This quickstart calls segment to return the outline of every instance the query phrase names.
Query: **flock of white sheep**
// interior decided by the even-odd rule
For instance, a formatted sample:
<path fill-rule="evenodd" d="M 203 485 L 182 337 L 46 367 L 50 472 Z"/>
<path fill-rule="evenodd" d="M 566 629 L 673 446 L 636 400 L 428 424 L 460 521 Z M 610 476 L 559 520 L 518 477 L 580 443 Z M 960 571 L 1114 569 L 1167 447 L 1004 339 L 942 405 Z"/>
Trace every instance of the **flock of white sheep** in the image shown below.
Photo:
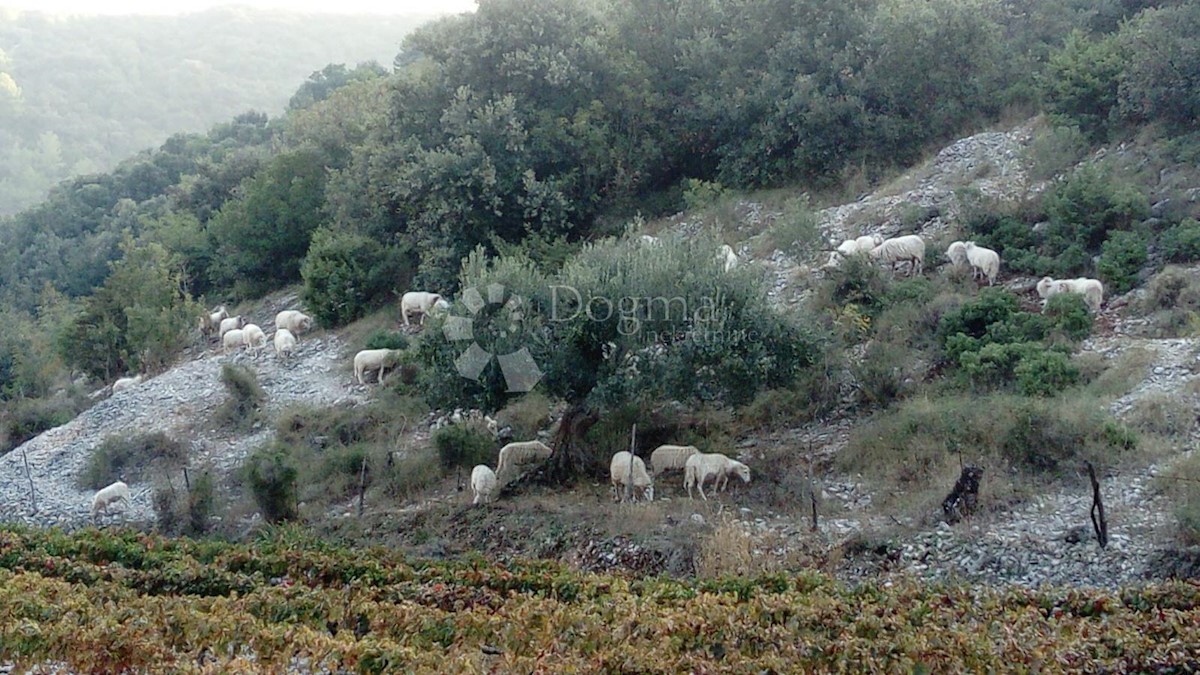
<path fill-rule="evenodd" d="M 654 474 L 649 473 L 643 459 L 626 451 L 615 452 L 610 462 L 610 476 L 614 501 L 624 501 L 627 485 L 633 501 L 654 501 L 654 478 L 669 470 L 682 470 L 684 474 L 684 487 L 691 499 L 693 489 L 698 491 L 702 499 L 708 500 L 702 485 L 710 481 L 718 492 L 726 490 L 730 477 L 735 476 L 747 484 L 750 480 L 750 470 L 748 466 L 721 453 L 701 453 L 695 446 L 661 445 L 649 457 Z M 493 471 L 488 465 L 478 465 L 472 470 L 470 484 L 474 504 L 488 504 L 494 502 L 502 485 L 516 477 L 516 473 L 522 465 L 546 460 L 552 456 L 553 450 L 542 442 L 535 440 L 507 444 L 500 451 L 497 469 Z"/>
<path fill-rule="evenodd" d="M 695 446 L 662 445 L 649 457 L 654 474 L 648 472 L 644 460 L 624 450 L 613 455 L 609 466 L 615 500 L 623 500 L 627 484 L 634 500 L 653 501 L 653 477 L 668 470 L 681 469 L 684 473 L 684 485 L 690 499 L 694 488 L 707 501 L 702 485 L 711 480 L 718 491 L 724 490 L 731 475 L 750 482 L 749 467 L 720 453 L 700 453 Z M 890 265 L 894 273 L 897 263 L 908 262 L 910 275 L 922 274 L 927 246 L 919 234 L 887 238 L 874 234 L 845 240 L 832 251 L 822 269 L 837 268 L 843 260 L 860 255 Z M 496 471 L 483 464 L 474 467 L 470 479 L 474 505 L 494 502 L 503 479 L 510 479 L 519 466 L 551 457 L 553 450 L 538 440 L 510 443 L 501 449 Z M 217 335 L 225 354 L 242 347 L 255 356 L 267 345 L 263 329 L 239 316 L 230 317 L 224 305 L 200 317 L 199 329 L 204 336 Z M 995 284 L 1001 261 L 997 252 L 968 241 L 953 241 L 944 254 L 955 267 L 971 266 L 973 278 Z M 1082 294 L 1091 311 L 1098 312 L 1104 297 L 1101 281 L 1088 278 L 1061 280 L 1045 277 L 1035 287 L 1044 307 L 1049 298 L 1062 293 Z M 275 316 L 274 346 L 277 357 L 284 360 L 296 348 L 297 335 L 312 328 L 313 319 L 299 310 L 283 310 Z M 365 385 L 367 373 L 378 372 L 377 382 L 383 383 L 388 367 L 396 364 L 402 350 L 368 349 L 357 352 L 353 360 L 355 381 Z M 402 295 L 400 305 L 403 324 L 410 327 L 413 316 L 420 315 L 420 326 L 429 312 L 451 308 L 442 294 L 424 291 L 409 291 Z M 92 505 L 93 518 L 117 501 L 129 502 L 129 488 L 119 480 L 97 492 Z M 731 246 L 722 243 L 717 252 L 717 261 L 727 273 L 737 267 L 739 259 Z M 142 383 L 143 375 L 118 379 L 111 387 L 114 394 Z M 645 233 L 639 237 L 643 245 L 657 246 L 661 240 Z M 495 421 L 488 418 L 488 427 L 494 431 Z"/>
<path fill-rule="evenodd" d="M 842 261 L 858 255 L 865 255 L 873 260 L 889 264 L 894 272 L 898 263 L 909 262 L 909 275 L 922 274 L 925 259 L 926 245 L 920 235 L 907 235 L 886 239 L 876 233 L 845 240 L 832 251 L 822 269 L 827 270 L 839 267 Z M 950 263 L 958 267 L 970 266 L 974 280 L 987 280 L 989 286 L 993 286 L 999 274 L 1001 260 L 997 251 L 977 245 L 974 241 L 953 241 L 944 252 Z M 1037 293 L 1043 301 L 1043 308 L 1050 297 L 1063 293 L 1074 293 L 1082 295 L 1090 311 L 1099 312 L 1103 299 L 1103 285 L 1099 280 L 1088 278 L 1057 280 L 1045 276 L 1036 286 Z"/>

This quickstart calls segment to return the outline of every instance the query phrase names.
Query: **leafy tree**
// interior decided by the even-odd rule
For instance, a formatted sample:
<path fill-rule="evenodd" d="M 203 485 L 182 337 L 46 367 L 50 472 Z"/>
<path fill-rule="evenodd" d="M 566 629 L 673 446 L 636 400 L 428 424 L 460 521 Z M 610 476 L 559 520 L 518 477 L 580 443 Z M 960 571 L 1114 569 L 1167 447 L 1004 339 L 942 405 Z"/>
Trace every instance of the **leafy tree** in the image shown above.
<path fill-rule="evenodd" d="M 322 326 L 330 327 L 343 325 L 361 317 L 391 297 L 390 292 L 408 286 L 407 282 L 411 275 L 411 264 L 400 249 L 384 247 L 368 237 L 350 232 L 338 232 L 323 228 L 316 231 L 301 270 L 304 281 L 304 297 L 315 318 Z"/>
<path fill-rule="evenodd" d="M 161 368 L 186 345 L 188 332 L 192 327 L 195 308 L 182 290 L 180 274 L 171 264 L 170 256 L 162 246 L 154 243 L 140 244 L 128 239 L 122 247 L 126 257 L 113 264 L 111 274 L 102 287 L 86 300 L 80 313 L 58 337 L 58 350 L 65 362 L 103 380 L 124 372 L 135 372 Z"/>
<path fill-rule="evenodd" d="M 1134 120 L 1165 120 L 1176 124 L 1195 125 L 1200 116 L 1200 52 L 1195 37 L 1200 31 L 1200 5 L 1194 2 L 1185 2 L 1173 7 L 1160 7 L 1143 12 L 1120 31 L 1118 41 L 1126 51 L 1128 61 L 1120 76 L 1119 96 L 1121 113 Z"/>
<path fill-rule="evenodd" d="M 1118 40 L 1112 36 L 1090 38 L 1081 30 L 1071 32 L 1061 50 L 1051 55 L 1044 74 L 1040 81 L 1045 106 L 1058 123 L 1075 126 L 1095 140 L 1101 138 L 1107 133 L 1118 104 L 1118 88 L 1125 61 Z"/>
<path fill-rule="evenodd" d="M 326 177 L 324 168 L 311 151 L 300 150 L 280 155 L 256 175 L 242 183 L 240 197 L 225 204 L 208 224 L 208 232 L 215 242 L 217 254 L 213 266 L 214 275 L 222 282 L 235 285 L 242 293 L 257 293 L 299 280 L 301 262 L 308 249 L 312 233 L 320 223 Z"/>

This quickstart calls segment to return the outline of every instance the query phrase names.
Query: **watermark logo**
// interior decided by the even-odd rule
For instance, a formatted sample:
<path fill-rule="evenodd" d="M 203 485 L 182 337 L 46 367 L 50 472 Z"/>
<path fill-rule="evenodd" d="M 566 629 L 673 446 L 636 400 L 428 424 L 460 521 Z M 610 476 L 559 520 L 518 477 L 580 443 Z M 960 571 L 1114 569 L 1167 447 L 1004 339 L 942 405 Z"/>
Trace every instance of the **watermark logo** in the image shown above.
<path fill-rule="evenodd" d="M 509 295 L 502 284 L 494 283 L 486 286 L 481 293 L 476 287 L 463 291 L 462 300 L 471 316 L 450 316 L 443 326 L 443 332 L 448 341 L 472 343 L 455 359 L 455 368 L 463 377 L 478 382 L 484 370 L 495 358 L 499 365 L 509 392 L 522 393 L 532 390 L 543 375 L 526 346 L 508 353 L 495 354 L 484 345 L 491 346 L 517 334 L 529 305 L 522 296 L 515 294 Z"/>

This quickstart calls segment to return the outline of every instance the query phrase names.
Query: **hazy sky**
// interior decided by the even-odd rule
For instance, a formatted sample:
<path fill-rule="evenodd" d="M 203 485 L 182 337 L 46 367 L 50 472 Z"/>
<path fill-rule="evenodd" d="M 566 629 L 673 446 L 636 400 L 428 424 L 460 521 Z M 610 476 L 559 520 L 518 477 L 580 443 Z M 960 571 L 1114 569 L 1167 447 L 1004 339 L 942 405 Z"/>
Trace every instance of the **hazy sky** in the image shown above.
<path fill-rule="evenodd" d="M 475 10 L 475 0 L 242 0 L 235 1 L 225 0 L 0 0 L 0 8 L 6 8 L 54 13 L 85 14 L 174 14 L 198 11 L 216 6 L 229 5 L 240 5 L 258 8 L 275 8 L 307 12 L 398 14 L 439 13 L 454 13 Z"/>

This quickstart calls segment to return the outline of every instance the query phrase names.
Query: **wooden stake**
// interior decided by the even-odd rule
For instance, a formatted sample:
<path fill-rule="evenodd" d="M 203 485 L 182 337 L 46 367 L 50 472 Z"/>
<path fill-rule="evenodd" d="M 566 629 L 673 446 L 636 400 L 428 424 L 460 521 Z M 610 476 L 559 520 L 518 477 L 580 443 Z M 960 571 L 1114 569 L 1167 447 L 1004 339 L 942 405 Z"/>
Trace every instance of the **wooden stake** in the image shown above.
<path fill-rule="evenodd" d="M 811 530 L 815 532 L 819 530 L 818 519 L 817 501 L 813 477 L 813 463 L 814 459 L 812 439 L 810 437 L 809 441 L 808 464 L 808 486 L 811 509 Z"/>
<path fill-rule="evenodd" d="M 1096 534 L 1098 542 L 1101 548 L 1105 548 L 1107 543 L 1107 525 L 1105 513 L 1100 493 L 1100 487 L 1093 466 L 1089 461 L 1085 461 L 1085 465 L 1088 471 L 1093 493 L 1093 503 L 1090 511 L 1090 515 L 1094 530 Z"/>
<path fill-rule="evenodd" d="M 364 455 L 360 469 L 360 490 L 357 513 L 358 518 L 363 517 L 365 494 L 365 474 L 367 463 L 367 456 L 364 452 Z"/>
<path fill-rule="evenodd" d="M 624 496 L 623 501 L 630 501 L 632 497 L 633 483 L 633 460 L 636 456 L 636 423 L 632 425 L 631 431 L 630 454 L 631 456 L 627 482 L 624 488 Z"/>
<path fill-rule="evenodd" d="M 32 509 L 31 512 L 31 516 L 38 512 L 35 487 L 28 461 L 26 448 L 22 447 L 22 456 L 26 475 L 30 485 L 30 497 Z"/>

